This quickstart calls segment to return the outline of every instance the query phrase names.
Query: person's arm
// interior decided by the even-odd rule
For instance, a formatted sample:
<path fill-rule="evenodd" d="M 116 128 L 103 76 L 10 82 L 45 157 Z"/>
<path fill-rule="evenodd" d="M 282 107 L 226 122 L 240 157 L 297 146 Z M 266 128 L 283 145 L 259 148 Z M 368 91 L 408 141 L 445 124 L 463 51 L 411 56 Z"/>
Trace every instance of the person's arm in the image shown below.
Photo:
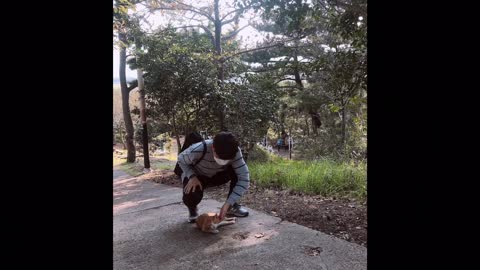
<path fill-rule="evenodd" d="M 203 151 L 203 143 L 200 142 L 192 145 L 181 153 L 178 156 L 177 160 L 180 167 L 184 173 L 187 178 L 190 179 L 195 174 L 194 170 L 193 165 L 197 160 L 199 160 L 202 155 Z"/>
<path fill-rule="evenodd" d="M 234 170 L 237 175 L 238 179 L 237 183 L 229 197 L 227 199 L 220 211 L 220 219 L 223 220 L 229 208 L 238 201 L 249 187 L 250 181 L 248 166 L 246 164 L 243 158 L 240 147 L 237 154 L 233 160 L 232 164 L 231 164 Z"/>
<path fill-rule="evenodd" d="M 232 192 L 230 196 L 228 197 L 227 202 L 228 204 L 232 205 L 238 201 L 249 188 L 250 180 L 249 172 L 248 167 L 243 158 L 240 148 L 239 147 L 237 154 L 233 160 L 231 164 L 234 170 L 237 175 L 238 179 L 237 183 Z"/>

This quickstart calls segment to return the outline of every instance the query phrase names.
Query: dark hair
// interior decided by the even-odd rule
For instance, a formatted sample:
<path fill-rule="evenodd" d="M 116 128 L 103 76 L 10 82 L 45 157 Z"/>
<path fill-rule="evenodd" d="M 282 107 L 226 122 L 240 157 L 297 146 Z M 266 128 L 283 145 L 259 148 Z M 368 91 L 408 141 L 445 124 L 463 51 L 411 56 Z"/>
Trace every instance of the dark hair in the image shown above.
<path fill-rule="evenodd" d="M 237 140 L 233 134 L 229 132 L 226 132 L 222 131 L 215 136 L 213 140 L 213 145 L 215 149 L 215 153 L 217 154 L 220 159 L 229 160 L 234 158 L 238 150 L 239 144 Z"/>

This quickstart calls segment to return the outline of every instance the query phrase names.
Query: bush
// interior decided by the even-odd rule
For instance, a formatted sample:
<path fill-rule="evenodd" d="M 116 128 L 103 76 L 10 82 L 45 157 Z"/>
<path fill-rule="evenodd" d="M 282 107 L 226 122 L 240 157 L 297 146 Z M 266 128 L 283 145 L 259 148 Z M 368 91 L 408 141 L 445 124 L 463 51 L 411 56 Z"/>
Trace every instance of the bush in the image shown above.
<path fill-rule="evenodd" d="M 255 146 L 249 151 L 248 160 L 253 162 L 257 161 L 258 162 L 266 162 L 269 160 L 269 156 L 271 155 L 268 151 L 257 145 L 253 145 Z"/>

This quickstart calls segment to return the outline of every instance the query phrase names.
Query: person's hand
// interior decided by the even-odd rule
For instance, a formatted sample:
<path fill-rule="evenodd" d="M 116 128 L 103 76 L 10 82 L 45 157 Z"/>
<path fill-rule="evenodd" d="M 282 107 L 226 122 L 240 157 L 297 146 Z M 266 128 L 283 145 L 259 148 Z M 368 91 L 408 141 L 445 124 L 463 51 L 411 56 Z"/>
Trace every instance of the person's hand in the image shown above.
<path fill-rule="evenodd" d="M 189 180 L 184 189 L 184 193 L 187 194 L 189 194 L 192 190 L 194 193 L 197 187 L 201 190 L 203 189 L 202 185 L 198 178 L 195 176 L 190 179 Z"/>
<path fill-rule="evenodd" d="M 225 217 L 228 210 L 229 210 L 230 206 L 230 204 L 226 202 L 221 209 L 219 215 L 220 220 L 224 220 Z"/>

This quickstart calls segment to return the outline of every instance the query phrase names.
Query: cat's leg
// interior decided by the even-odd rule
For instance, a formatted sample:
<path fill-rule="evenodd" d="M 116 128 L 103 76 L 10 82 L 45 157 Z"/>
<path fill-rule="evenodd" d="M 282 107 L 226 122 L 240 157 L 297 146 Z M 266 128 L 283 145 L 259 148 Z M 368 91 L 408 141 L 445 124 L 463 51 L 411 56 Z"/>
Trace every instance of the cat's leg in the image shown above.
<path fill-rule="evenodd" d="M 209 232 L 216 234 L 219 233 L 218 228 L 217 230 L 218 224 L 211 224 Z"/>
<path fill-rule="evenodd" d="M 229 220 L 231 221 L 224 220 L 217 224 L 217 226 L 231 225 L 235 223 L 235 220 Z"/>

